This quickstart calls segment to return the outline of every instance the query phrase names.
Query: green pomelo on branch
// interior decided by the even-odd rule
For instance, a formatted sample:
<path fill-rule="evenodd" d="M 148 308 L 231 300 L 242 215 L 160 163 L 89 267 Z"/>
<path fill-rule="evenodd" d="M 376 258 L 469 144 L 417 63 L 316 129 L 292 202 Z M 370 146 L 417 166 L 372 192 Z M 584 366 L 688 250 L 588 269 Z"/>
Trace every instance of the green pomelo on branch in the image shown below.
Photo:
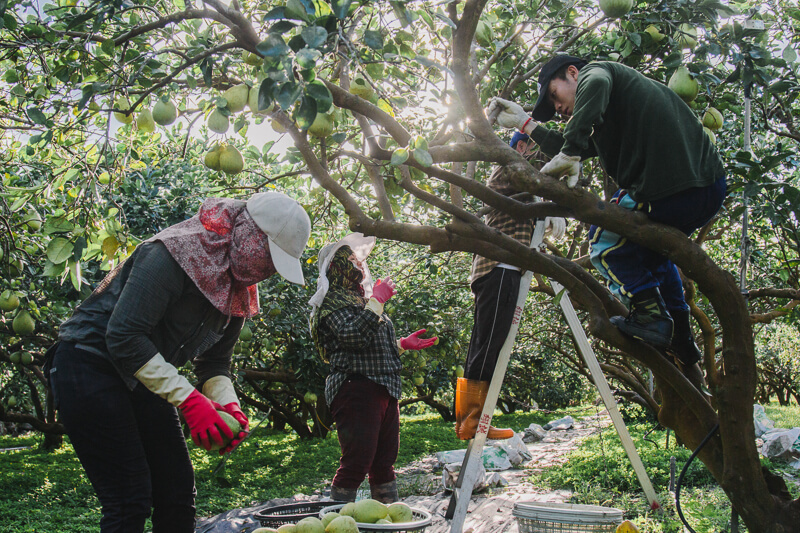
<path fill-rule="evenodd" d="M 7 401 L 7 405 L 10 407 L 14 407 L 16 406 L 18 402 L 16 397 L 12 395 L 11 397 L 10 395 Z"/>
<path fill-rule="evenodd" d="M 310 391 L 304 394 L 304 402 L 307 404 L 312 405 L 316 403 L 318 398 L 316 394 Z"/>
<path fill-rule="evenodd" d="M 325 528 L 325 533 L 358 533 L 359 530 L 355 520 L 350 516 L 344 515 L 346 516 L 340 516 L 331 521 Z"/>
<path fill-rule="evenodd" d="M 147 133 L 151 133 L 155 131 L 155 122 L 151 110 L 145 108 L 139 112 L 136 118 L 136 124 L 137 130 L 143 132 Z"/>
<path fill-rule="evenodd" d="M 32 354 L 28 352 L 22 352 L 21 355 L 20 362 L 24 365 L 28 365 L 32 364 L 34 359 Z"/>
<path fill-rule="evenodd" d="M 178 111 L 175 105 L 169 100 L 166 101 L 159 99 L 153 108 L 152 113 L 153 120 L 158 124 L 162 126 L 166 126 L 174 123 L 178 115 Z"/>
<path fill-rule="evenodd" d="M 10 260 L 8 264 L 8 269 L 10 277 L 14 278 L 19 276 L 23 272 L 24 265 L 21 259 L 16 258 Z"/>
<path fill-rule="evenodd" d="M 219 157 L 220 170 L 230 175 L 234 175 L 240 173 L 244 167 L 244 163 L 242 155 L 236 147 L 232 145 L 224 145 Z"/>
<path fill-rule="evenodd" d="M 33 333 L 35 329 L 35 322 L 28 312 L 24 310 L 17 314 L 17 315 L 12 322 L 12 328 L 17 335 L 24 336 Z"/>
<path fill-rule="evenodd" d="M 417 386 L 420 386 L 424 384 L 425 380 L 424 376 L 420 374 L 415 374 L 412 378 L 413 383 Z"/>
<path fill-rule="evenodd" d="M 226 412 L 217 410 L 217 413 L 232 431 L 234 438 L 242 431 L 242 426 L 233 416 Z M 209 451 L 215 451 L 224 448 L 230 443 L 232 439 L 229 439 L 222 433 L 223 443 L 221 444 L 213 442 Z"/>
<path fill-rule="evenodd" d="M 273 106 L 263 110 L 258 110 L 258 104 L 259 86 L 257 85 L 249 89 L 248 106 L 253 114 L 260 115 L 265 115 L 272 111 Z"/>
<path fill-rule="evenodd" d="M 633 0 L 599 0 L 599 4 L 600 8 L 607 17 L 612 18 L 618 18 L 628 13 L 633 8 Z"/>
<path fill-rule="evenodd" d="M 413 514 L 411 508 L 406 504 L 402 502 L 394 502 L 388 506 L 388 515 L 393 523 L 413 522 Z"/>
<path fill-rule="evenodd" d="M 24 352 L 18 351 L 9 355 L 9 358 L 12 363 L 21 363 L 22 357 L 22 353 Z"/>
<path fill-rule="evenodd" d="M 465 377 L 464 376 L 464 367 L 460 365 L 456 367 L 455 372 L 456 377 L 461 378 Z"/>
<path fill-rule="evenodd" d="M 324 138 L 330 136 L 333 131 L 333 114 L 328 114 L 318 113 L 316 116 L 314 121 L 308 129 L 309 134 L 319 138 Z"/>
<path fill-rule="evenodd" d="M 219 160 L 221 152 L 221 146 L 218 144 L 216 144 L 205 154 L 204 161 L 205 166 L 213 170 L 218 171 L 220 170 L 220 165 Z"/>
<path fill-rule="evenodd" d="M 133 114 L 127 114 L 121 112 L 126 111 L 130 109 L 130 104 L 129 100 L 125 97 L 119 97 L 113 107 L 117 110 L 114 113 L 115 118 L 120 122 L 124 124 L 131 124 L 133 121 Z"/>
<path fill-rule="evenodd" d="M 678 45 L 681 49 L 686 49 L 693 50 L 697 44 L 697 30 L 691 25 L 687 23 L 684 23 L 679 25 L 678 29 L 675 35 L 675 39 Z"/>
<path fill-rule="evenodd" d="M 716 136 L 715 134 L 710 128 L 703 126 L 703 129 L 706 134 L 709 138 L 713 144 L 716 144 Z"/>
<path fill-rule="evenodd" d="M 664 39 L 665 35 L 659 31 L 659 29 L 654 25 L 649 25 L 644 31 L 649 34 L 654 42 L 658 43 Z"/>
<path fill-rule="evenodd" d="M 0 308 L 3 312 L 7 312 L 14 311 L 18 307 L 20 303 L 19 298 L 15 293 L 9 290 L 4 290 L 0 295 Z"/>
<path fill-rule="evenodd" d="M 721 128 L 724 122 L 722 114 L 720 111 L 713 107 L 709 107 L 705 113 L 702 120 L 703 125 L 710 130 L 715 131 Z"/>
<path fill-rule="evenodd" d="M 23 218 L 23 220 L 30 231 L 37 231 L 41 228 L 42 224 L 42 219 L 40 214 L 34 208 L 29 208 Z"/>
<path fill-rule="evenodd" d="M 242 83 L 238 85 L 231 87 L 224 92 L 222 96 L 227 102 L 227 106 L 231 113 L 237 113 L 243 110 L 247 104 L 250 90 L 247 84 Z"/>
<path fill-rule="evenodd" d="M 250 341 L 251 340 L 253 335 L 251 329 L 249 325 L 245 324 L 240 331 L 239 336 L 239 340 L 246 342 Z"/>
<path fill-rule="evenodd" d="M 217 133 L 223 134 L 228 130 L 230 125 L 228 117 L 222 113 L 219 109 L 216 109 L 209 115 L 207 123 L 209 129 Z"/>
<path fill-rule="evenodd" d="M 280 133 L 285 133 L 287 130 L 279 121 L 275 119 L 271 119 L 270 124 L 273 130 L 277 133 L 282 134 Z"/>
<path fill-rule="evenodd" d="M 350 87 L 349 92 L 355 95 L 368 100 L 374 95 L 374 91 L 367 81 L 362 77 L 355 77 L 351 83 Z"/>
<path fill-rule="evenodd" d="M 671 89 L 687 104 L 693 101 L 697 97 L 699 90 L 699 83 L 694 79 L 686 66 L 680 66 L 669 79 L 668 86 Z"/>
<path fill-rule="evenodd" d="M 262 65 L 263 61 L 262 57 L 255 53 L 253 53 L 245 49 L 242 54 L 242 58 L 245 63 L 252 66 L 258 66 Z"/>

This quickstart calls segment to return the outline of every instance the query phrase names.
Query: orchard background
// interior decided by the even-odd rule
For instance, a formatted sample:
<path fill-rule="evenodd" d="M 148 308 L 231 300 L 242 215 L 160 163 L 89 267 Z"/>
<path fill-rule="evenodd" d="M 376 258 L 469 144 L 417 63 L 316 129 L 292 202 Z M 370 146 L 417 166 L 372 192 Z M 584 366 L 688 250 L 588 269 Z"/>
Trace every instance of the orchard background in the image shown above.
<path fill-rule="evenodd" d="M 800 522 L 800 503 L 785 492 L 781 480 L 760 466 L 753 433 L 752 404 L 757 401 L 797 402 L 800 395 L 798 312 L 800 292 L 798 157 L 800 11 L 794 1 L 736 2 L 671 0 L 630 2 L 630 11 L 607 17 L 596 1 L 403 1 L 293 0 L 277 2 L 62 0 L 56 3 L 0 0 L 0 121 L 3 167 L 0 188 L 0 419 L 8 429 L 26 424 L 45 435 L 45 446 L 58 448 L 63 432 L 51 408 L 40 366 L 63 321 L 105 274 L 149 236 L 192 215 L 206 196 L 246 197 L 255 191 L 280 190 L 296 198 L 307 208 L 315 227 L 305 256 L 308 287 L 298 287 L 274 278 L 260 285 L 264 311 L 249 326 L 253 337 L 238 343 L 234 360 L 237 390 L 255 417 L 271 409 L 270 424 L 305 438 L 324 437 L 332 421 L 321 398 L 326 369 L 308 338 L 308 299 L 314 290 L 316 252 L 351 229 L 379 237 L 369 265 L 377 275 L 393 274 L 400 290 L 388 308 L 401 333 L 424 327 L 442 339 L 438 345 L 404 361 L 404 411 L 431 412 L 452 420 L 453 384 L 470 338 L 471 300 L 467 280 L 472 252 L 534 270 L 534 284 L 499 406 L 503 412 L 559 408 L 593 398 L 586 371 L 554 303 L 548 277 L 567 287 L 619 398 L 652 414 L 693 450 L 708 433 L 713 435 L 699 457 L 752 531 L 783 531 Z M 692 239 L 600 202 L 615 187 L 594 160 L 584 164 L 583 188 L 573 190 L 537 172 L 506 145 L 508 132 L 494 130 L 482 111 L 493 95 L 531 106 L 537 96 L 536 78 L 541 65 L 557 51 L 592 59 L 619 61 L 666 85 L 676 74 L 698 94 L 687 102 L 707 124 L 727 167 L 729 195 L 719 216 Z M 689 292 L 695 329 L 702 342 L 713 406 L 658 352 L 622 337 L 607 319 L 625 310 L 606 290 L 588 261 L 585 234 L 594 222 L 666 254 L 680 266 Z M 488 229 L 475 214 L 485 204 L 519 216 L 568 216 L 568 239 L 548 243 L 549 254 L 536 253 Z M 543 199 L 528 205 L 497 195 L 482 185 L 493 167 L 507 164 L 521 188 Z"/>

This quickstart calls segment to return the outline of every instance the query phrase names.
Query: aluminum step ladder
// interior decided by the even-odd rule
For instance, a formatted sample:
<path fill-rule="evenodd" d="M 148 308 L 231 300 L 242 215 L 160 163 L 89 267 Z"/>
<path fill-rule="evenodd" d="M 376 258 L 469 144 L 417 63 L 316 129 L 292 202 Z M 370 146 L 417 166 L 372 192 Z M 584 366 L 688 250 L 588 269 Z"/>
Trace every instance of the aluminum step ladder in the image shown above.
<path fill-rule="evenodd" d="M 496 365 L 474 438 L 470 441 L 445 515 L 446 519 L 451 520 L 451 533 L 462 533 L 473 489 L 478 479 L 483 449 L 515 341 L 533 275 L 529 270 L 522 275 L 513 321 L 507 337 L 500 351 Z M 576 341 L 578 347 L 614 425 L 652 509 L 660 508 L 656 494 L 618 409 L 605 377 L 583 329 L 567 292 L 560 299 L 559 304 Z M 537 220 L 531 242 L 531 249 L 543 249 L 545 225 L 543 220 Z M 557 294 L 566 289 L 554 280 L 550 280 L 551 286 Z"/>

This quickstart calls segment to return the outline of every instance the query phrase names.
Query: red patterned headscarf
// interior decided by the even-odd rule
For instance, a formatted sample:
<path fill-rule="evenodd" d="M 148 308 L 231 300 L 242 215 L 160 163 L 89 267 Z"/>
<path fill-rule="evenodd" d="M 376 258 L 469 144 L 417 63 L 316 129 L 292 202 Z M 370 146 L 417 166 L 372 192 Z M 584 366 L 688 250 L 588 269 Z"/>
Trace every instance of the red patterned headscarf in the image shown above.
<path fill-rule="evenodd" d="M 195 217 L 165 229 L 148 240 L 162 242 L 176 261 L 204 295 L 215 307 L 226 315 L 249 318 L 259 313 L 257 284 L 276 272 L 269 253 L 267 235 L 260 230 L 247 211 L 245 201 L 221 198 L 210 198 L 205 201 Z"/>

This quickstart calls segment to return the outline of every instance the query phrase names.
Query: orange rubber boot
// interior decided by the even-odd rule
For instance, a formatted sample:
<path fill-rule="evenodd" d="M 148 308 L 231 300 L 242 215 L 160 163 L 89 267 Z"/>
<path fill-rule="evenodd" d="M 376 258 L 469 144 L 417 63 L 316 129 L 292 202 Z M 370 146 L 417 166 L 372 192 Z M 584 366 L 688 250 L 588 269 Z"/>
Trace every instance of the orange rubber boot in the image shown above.
<path fill-rule="evenodd" d="M 480 381 L 463 378 L 458 378 L 456 390 L 455 413 L 456 419 L 455 430 L 457 437 L 461 440 L 468 440 L 473 438 L 476 432 L 490 383 L 486 381 Z M 489 427 L 487 438 L 495 440 L 507 439 L 513 437 L 514 433 L 512 429 Z"/>

